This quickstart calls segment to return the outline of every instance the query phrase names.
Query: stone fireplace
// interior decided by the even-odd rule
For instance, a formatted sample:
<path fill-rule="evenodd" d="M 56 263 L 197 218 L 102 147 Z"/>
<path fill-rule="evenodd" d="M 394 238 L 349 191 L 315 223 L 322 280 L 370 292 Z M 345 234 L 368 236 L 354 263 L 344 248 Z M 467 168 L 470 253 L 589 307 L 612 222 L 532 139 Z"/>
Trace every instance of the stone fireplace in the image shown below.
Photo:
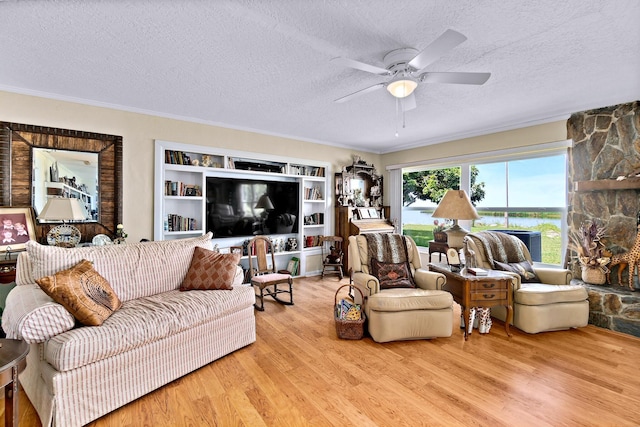
<path fill-rule="evenodd" d="M 602 243 L 614 254 L 630 251 L 636 242 L 640 245 L 638 230 L 640 219 L 640 100 L 629 103 L 572 114 L 567 124 L 568 138 L 573 140 L 573 147 L 569 149 L 568 164 L 568 225 L 570 230 L 577 230 L 584 221 L 594 218 L 600 218 L 608 229 Z M 590 309 L 589 323 L 640 337 L 640 288 L 637 277 L 632 278 L 635 291 L 628 289 L 629 268 L 623 270 L 622 283 L 618 283 L 618 265 L 611 270 L 611 284 L 602 286 L 588 285 Z M 573 270 L 575 280 L 580 280 L 581 272 L 578 263 L 569 261 L 569 268 Z"/>

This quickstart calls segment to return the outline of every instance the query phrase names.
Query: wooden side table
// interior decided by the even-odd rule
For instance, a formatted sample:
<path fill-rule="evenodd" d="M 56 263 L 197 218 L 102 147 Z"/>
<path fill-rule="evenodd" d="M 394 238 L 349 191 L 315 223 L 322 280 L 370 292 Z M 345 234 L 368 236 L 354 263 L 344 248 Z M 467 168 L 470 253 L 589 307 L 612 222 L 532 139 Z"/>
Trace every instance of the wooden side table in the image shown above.
<path fill-rule="evenodd" d="M 437 242 L 433 240 L 429 242 L 428 250 L 429 252 L 429 261 L 431 261 L 431 257 L 432 253 L 438 253 L 439 255 L 438 261 L 440 262 L 443 254 L 445 255 L 445 260 L 447 260 L 447 251 L 449 248 L 447 242 Z"/>
<path fill-rule="evenodd" d="M 15 281 L 16 271 L 16 267 L 17 259 L 11 259 L 9 260 L 0 260 L 0 284 L 7 284 Z"/>
<path fill-rule="evenodd" d="M 29 351 L 29 347 L 27 343 L 23 341 L 8 339 L 0 339 L 0 386 L 4 387 L 5 395 L 5 426 L 18 426 L 19 423 L 18 418 L 19 413 L 18 408 L 18 400 L 19 382 L 18 375 L 23 371 L 26 366 L 26 357 Z"/>
<path fill-rule="evenodd" d="M 446 275 L 446 283 L 443 289 L 451 293 L 455 301 L 462 306 L 465 320 L 465 326 L 469 323 L 471 307 L 482 307 L 505 306 L 507 309 L 507 318 L 505 322 L 505 330 L 508 336 L 511 337 L 510 329 L 510 324 L 513 318 L 513 308 L 511 286 L 512 280 L 511 276 L 497 272 L 494 270 L 487 270 L 488 274 L 485 276 L 477 276 L 470 274 L 464 269 L 459 272 L 452 272 L 448 266 L 429 263 L 429 269 L 436 272 Z M 468 326 L 464 330 L 464 339 L 468 340 Z"/>

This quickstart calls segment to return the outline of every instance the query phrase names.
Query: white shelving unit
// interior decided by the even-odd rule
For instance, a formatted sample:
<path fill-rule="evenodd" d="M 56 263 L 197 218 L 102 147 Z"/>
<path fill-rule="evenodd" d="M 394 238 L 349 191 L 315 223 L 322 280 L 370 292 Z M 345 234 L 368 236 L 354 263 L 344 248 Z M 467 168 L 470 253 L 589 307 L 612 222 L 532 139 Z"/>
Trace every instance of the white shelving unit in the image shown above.
<path fill-rule="evenodd" d="M 330 193 L 329 178 L 333 176 L 328 163 L 311 160 L 285 158 L 277 156 L 245 152 L 156 140 L 155 146 L 154 213 L 154 241 L 198 236 L 206 233 L 206 187 L 207 177 L 251 178 L 267 181 L 295 181 L 299 183 L 298 232 L 270 235 L 272 241 L 286 243 L 289 238 L 296 238 L 298 246 L 296 250 L 275 252 L 277 269 L 286 269 L 292 257 L 299 258 L 299 275 L 314 275 L 320 273 L 322 262 L 307 262 L 313 257 L 319 257 L 321 248 L 307 244 L 306 238 L 310 236 L 310 243 L 316 242 L 319 236 L 332 234 L 333 226 L 332 204 L 333 197 Z M 222 249 L 241 245 L 252 236 L 214 238 L 213 243 Z M 179 229 L 176 224 L 190 224 L 192 229 Z M 249 267 L 246 256 L 240 261 L 244 267 Z M 170 220 L 177 217 L 188 218 L 177 222 Z"/>

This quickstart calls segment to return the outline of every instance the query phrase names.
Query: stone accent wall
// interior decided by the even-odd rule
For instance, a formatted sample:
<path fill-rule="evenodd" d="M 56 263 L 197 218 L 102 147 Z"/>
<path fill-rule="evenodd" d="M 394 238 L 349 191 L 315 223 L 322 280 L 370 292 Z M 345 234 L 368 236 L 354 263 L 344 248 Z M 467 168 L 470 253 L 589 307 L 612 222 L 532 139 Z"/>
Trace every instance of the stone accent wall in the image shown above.
<path fill-rule="evenodd" d="M 574 141 L 573 147 L 569 150 L 568 163 L 568 225 L 570 230 L 577 230 L 583 221 L 593 218 L 600 218 L 607 226 L 606 236 L 602 243 L 614 253 L 626 252 L 632 247 L 636 238 L 640 209 L 640 179 L 637 189 L 573 192 L 575 182 L 615 179 L 620 176 L 628 176 L 640 173 L 640 100 L 630 103 L 573 114 L 567 122 L 568 138 Z M 580 268 L 571 262 L 570 267 L 574 273 L 574 277 L 580 277 Z M 616 266 L 611 275 L 613 283 L 617 285 Z M 622 280 L 626 285 L 628 277 L 625 270 Z"/>
<path fill-rule="evenodd" d="M 576 232 L 583 221 L 598 217 L 607 225 L 606 235 L 602 242 L 613 253 L 626 252 L 635 244 L 640 217 L 640 179 L 635 189 L 616 189 L 614 184 L 611 189 L 592 191 L 574 191 L 574 184 L 580 181 L 591 181 L 614 180 L 619 176 L 632 177 L 640 173 L 640 101 L 573 114 L 567 122 L 568 138 L 574 141 L 568 157 L 568 227 Z M 628 268 L 623 270 L 622 283 L 618 283 L 616 265 L 610 275 L 612 284 L 603 286 L 585 284 L 588 290 L 590 310 L 589 323 L 598 326 L 640 337 L 640 295 L 637 278 L 633 279 L 636 291 L 628 290 Z M 572 283 L 582 283 L 579 265 L 575 262 L 570 262 L 568 267 L 572 269 L 575 278 Z"/>

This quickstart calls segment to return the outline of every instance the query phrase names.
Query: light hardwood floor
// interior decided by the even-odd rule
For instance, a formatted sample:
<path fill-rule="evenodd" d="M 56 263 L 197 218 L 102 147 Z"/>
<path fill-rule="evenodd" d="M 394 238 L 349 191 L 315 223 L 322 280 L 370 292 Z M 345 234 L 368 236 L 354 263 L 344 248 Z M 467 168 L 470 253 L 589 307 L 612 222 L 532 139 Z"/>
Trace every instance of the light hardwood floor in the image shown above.
<path fill-rule="evenodd" d="M 506 337 L 503 324 L 495 320 L 489 335 L 479 335 L 476 329 L 466 343 L 457 325 L 451 338 L 378 344 L 367 338 L 355 342 L 336 338 L 332 309 L 338 278 L 332 277 L 323 280 L 316 278 L 296 279 L 294 287 L 295 306 L 283 306 L 265 299 L 265 312 L 256 312 L 257 341 L 89 424 L 96 427 L 117 426 L 428 426 L 640 426 L 640 339 L 591 326 L 576 330 L 528 335 L 512 327 L 513 338 Z M 22 391 L 20 397 L 21 426 L 40 426 L 32 406 Z"/>

